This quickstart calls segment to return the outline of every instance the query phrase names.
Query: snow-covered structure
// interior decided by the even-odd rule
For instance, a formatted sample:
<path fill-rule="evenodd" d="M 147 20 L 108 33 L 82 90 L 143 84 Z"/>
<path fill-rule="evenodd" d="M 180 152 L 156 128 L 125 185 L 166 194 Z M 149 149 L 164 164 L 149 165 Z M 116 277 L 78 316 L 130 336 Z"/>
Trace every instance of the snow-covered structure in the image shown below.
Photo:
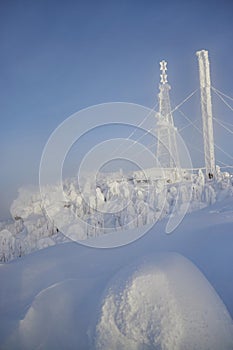
<path fill-rule="evenodd" d="M 11 212 L 14 221 L 0 222 L 0 349 L 48 349 L 133 350 L 137 349 L 190 350 L 233 350 L 233 290 L 232 275 L 233 257 L 232 253 L 233 235 L 233 176 L 226 172 L 221 172 L 219 166 L 215 169 L 208 53 L 202 50 L 198 54 L 200 67 L 206 174 L 213 181 L 207 181 L 201 169 L 191 174 L 184 166 L 181 170 L 176 141 L 176 130 L 174 126 L 170 104 L 165 61 L 161 62 L 161 82 L 159 98 L 160 108 L 158 156 L 160 162 L 159 167 L 126 174 L 122 172 L 108 174 L 100 173 L 93 182 L 93 174 L 86 174 L 81 190 L 77 177 L 63 181 L 64 202 L 59 195 L 59 184 L 47 185 L 43 200 L 38 188 L 20 188 L 18 198 L 12 203 Z M 166 222 L 161 220 L 156 227 L 149 225 L 167 216 L 174 217 L 188 203 L 190 211 L 200 210 L 186 217 L 182 224 L 176 226 L 176 234 L 171 237 L 163 235 Z M 91 249 L 69 241 L 102 240 L 102 248 L 110 246 L 108 240 L 133 234 L 134 244 L 122 244 L 121 249 Z M 44 247 L 48 248 L 14 261 L 9 264 L 4 263 Z M 80 219 L 80 226 L 69 221 L 71 211 Z M 148 234 L 144 237 L 134 235 L 138 229 L 145 226 Z M 64 236 L 58 222 L 65 226 L 70 235 Z M 44 202 L 49 210 L 45 211 Z M 178 171 L 179 177 L 173 176 Z M 65 243 L 51 247 L 57 243 Z M 211 209 L 205 207 L 213 205 Z"/>
<path fill-rule="evenodd" d="M 167 72 L 167 62 L 164 60 L 160 62 L 161 78 L 160 85 L 159 87 L 160 91 L 158 95 L 159 103 L 159 111 L 157 115 L 158 119 L 156 128 L 157 140 L 157 166 L 159 167 L 171 169 L 178 168 L 180 167 L 179 155 L 177 146 L 176 133 L 176 129 L 174 125 L 169 95 L 170 85 L 168 84 L 166 70 Z"/>
<path fill-rule="evenodd" d="M 214 177 L 215 169 L 215 161 L 214 146 L 213 123 L 211 93 L 210 66 L 208 55 L 208 51 L 202 50 L 196 53 L 198 57 L 199 67 L 200 86 L 201 96 L 202 121 L 203 123 L 203 136 L 205 159 L 206 175 L 210 178 Z"/>
<path fill-rule="evenodd" d="M 157 167 L 171 170 L 180 168 L 180 157 L 177 142 L 177 131 L 174 125 L 171 106 L 170 102 L 169 91 L 171 88 L 167 80 L 167 62 L 164 60 L 160 62 L 161 78 L 159 87 L 160 91 L 158 95 L 159 105 L 159 111 L 157 114 L 158 121 L 156 126 L 157 142 Z M 202 124 L 203 124 L 203 137 L 205 160 L 206 175 L 209 179 L 213 178 L 216 170 L 215 167 L 214 141 L 211 91 L 210 65 L 208 55 L 208 51 L 202 50 L 196 53 L 198 57 L 201 98 Z"/>
<path fill-rule="evenodd" d="M 177 142 L 181 150 L 180 141 L 174 124 L 169 94 L 170 86 L 167 80 L 167 62 L 163 60 L 160 64 L 161 75 L 159 99 L 159 110 L 156 129 L 158 138 L 157 151 L 158 164 L 152 168 L 139 170 L 129 174 L 118 173 L 100 174 L 98 180 L 92 182 L 93 174 L 87 174 L 83 183 L 83 189 L 81 189 L 77 179 L 67 179 L 64 184 L 64 201 L 61 200 L 57 184 L 46 187 L 44 191 L 46 195 L 43 201 L 38 190 L 24 188 L 19 190 L 19 196 L 12 204 L 11 211 L 14 222 L 0 222 L 0 262 L 5 262 L 45 247 L 66 241 L 67 237 L 72 240 L 81 241 L 91 240 L 109 233 L 137 229 L 143 226 L 150 225 L 167 216 L 173 217 L 180 214 L 182 208 L 187 207 L 187 212 L 201 209 L 233 194 L 233 177 L 228 173 L 222 173 L 219 167 L 215 167 L 213 127 L 212 116 L 210 70 L 207 50 L 197 52 L 199 65 L 205 158 L 206 174 L 210 179 L 214 176 L 214 181 L 207 181 L 201 169 L 195 173 L 183 164 L 183 160 L 178 151 Z M 77 223 L 70 220 L 73 215 L 79 219 Z"/>

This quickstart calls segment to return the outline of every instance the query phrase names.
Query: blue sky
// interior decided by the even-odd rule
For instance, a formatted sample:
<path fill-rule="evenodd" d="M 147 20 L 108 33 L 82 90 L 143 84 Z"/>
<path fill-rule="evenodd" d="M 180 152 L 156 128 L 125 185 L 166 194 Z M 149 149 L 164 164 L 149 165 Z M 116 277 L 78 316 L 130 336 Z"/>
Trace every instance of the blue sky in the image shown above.
<path fill-rule="evenodd" d="M 1 192 L 0 217 L 9 216 L 8 208 L 12 200 L 17 194 L 17 188 L 26 184 L 37 184 L 39 163 L 42 151 L 46 141 L 57 125 L 70 115 L 83 108 L 96 104 L 113 101 L 133 102 L 150 107 L 154 105 L 158 91 L 159 75 L 159 61 L 164 58 L 168 61 L 169 81 L 172 86 L 171 97 L 175 105 L 198 86 L 198 73 L 195 52 L 203 48 L 209 50 L 211 60 L 212 80 L 213 85 L 233 97 L 232 72 L 233 38 L 233 5 L 232 1 L 132 1 L 69 1 L 49 0 L 31 1 L 1 0 L 0 5 L 0 42 L 1 46 L 0 63 L 0 115 L 1 121 L 0 188 Z M 194 119 L 199 107 L 192 107 L 189 116 Z M 223 142 L 223 147 L 233 146 Z"/>

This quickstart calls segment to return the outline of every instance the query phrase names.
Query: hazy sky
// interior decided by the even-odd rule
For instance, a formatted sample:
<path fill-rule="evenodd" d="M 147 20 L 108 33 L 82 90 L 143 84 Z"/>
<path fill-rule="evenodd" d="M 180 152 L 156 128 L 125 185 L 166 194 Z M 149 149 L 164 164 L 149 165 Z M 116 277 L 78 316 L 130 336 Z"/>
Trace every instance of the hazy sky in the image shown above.
<path fill-rule="evenodd" d="M 179 102 L 192 91 L 198 87 L 198 73 L 195 52 L 200 49 L 208 49 L 210 54 L 213 85 L 233 97 L 232 73 L 233 39 L 233 4 L 232 0 L 190 1 L 145 1 L 113 1 L 27 0 L 0 0 L 0 104 L 1 132 L 0 145 L 1 149 L 0 162 L 0 217 L 9 216 L 7 209 L 17 193 L 17 188 L 25 184 L 38 184 L 38 165 L 44 144 L 55 127 L 71 114 L 85 107 L 104 102 L 116 101 L 133 102 L 150 107 L 154 105 L 158 91 L 159 75 L 159 61 L 164 58 L 168 61 L 169 81 L 172 86 L 171 96 L 174 104 Z M 195 108 L 188 114 L 192 118 L 197 118 Z M 231 154 L 232 144 L 224 142 L 222 146 L 228 147 Z M 220 131 L 219 137 L 225 138 Z"/>

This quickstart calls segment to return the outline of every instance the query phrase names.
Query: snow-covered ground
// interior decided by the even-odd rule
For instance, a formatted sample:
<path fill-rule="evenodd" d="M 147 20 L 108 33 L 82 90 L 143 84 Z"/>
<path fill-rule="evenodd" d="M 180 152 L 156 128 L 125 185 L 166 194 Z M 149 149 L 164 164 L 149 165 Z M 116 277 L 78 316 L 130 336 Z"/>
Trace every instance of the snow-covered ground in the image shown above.
<path fill-rule="evenodd" d="M 151 259 L 145 258 L 121 270 L 111 281 L 103 298 L 95 330 L 94 347 L 100 350 L 109 349 L 168 349 L 230 349 L 233 344 L 233 327 L 231 319 L 224 305 L 207 281 L 197 268 L 186 259 L 174 253 L 156 253 Z"/>
<path fill-rule="evenodd" d="M 187 215 L 177 229 L 170 235 L 164 234 L 166 219 L 160 221 L 145 235 L 131 244 L 112 249 L 99 249 L 87 247 L 71 242 L 55 245 L 0 265 L 0 349 L 170 349 L 204 349 L 233 349 L 233 331 L 232 327 L 233 307 L 233 197 L 229 196 L 220 201 L 216 201 L 213 205 Z"/>

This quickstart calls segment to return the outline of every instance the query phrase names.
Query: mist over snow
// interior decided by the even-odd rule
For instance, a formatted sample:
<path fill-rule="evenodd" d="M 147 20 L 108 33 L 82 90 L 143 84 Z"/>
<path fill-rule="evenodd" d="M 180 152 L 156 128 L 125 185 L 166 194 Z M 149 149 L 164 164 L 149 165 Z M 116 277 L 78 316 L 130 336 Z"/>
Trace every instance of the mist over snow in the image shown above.
<path fill-rule="evenodd" d="M 233 169 L 232 113 L 233 109 L 232 61 L 233 1 L 161 1 L 100 1 L 14 0 L 0 2 L 0 117 L 0 350 L 233 350 L 233 173 L 224 172 Z M 83 175 L 79 183 L 76 177 Z"/>
<path fill-rule="evenodd" d="M 137 228 L 142 228 L 147 225 L 151 226 L 158 221 L 170 215 L 177 215 L 186 203 L 188 206 L 188 212 L 202 209 L 232 195 L 233 190 L 231 174 L 218 172 L 215 181 L 206 182 L 203 174 L 200 170 L 196 175 L 192 175 L 192 181 L 189 173 L 183 175 L 183 181 L 170 182 L 163 179 L 152 180 L 143 178 L 140 172 L 133 173 L 127 177 L 121 173 L 100 176 L 96 184 L 90 181 L 90 176 L 83 180 L 82 193 L 77 178 L 66 180 L 64 184 L 64 197 L 61 202 L 59 195 L 59 186 L 54 185 L 45 189 L 46 197 L 42 198 L 39 190 L 31 187 L 21 188 L 17 199 L 11 204 L 11 211 L 14 222 L 9 221 L 0 223 L 0 261 L 5 262 L 45 247 L 71 240 L 87 242 L 87 244 L 95 239 L 107 235 L 111 241 L 111 235 L 118 232 L 122 234 L 127 231 Z M 80 220 L 75 221 L 74 216 Z"/>

